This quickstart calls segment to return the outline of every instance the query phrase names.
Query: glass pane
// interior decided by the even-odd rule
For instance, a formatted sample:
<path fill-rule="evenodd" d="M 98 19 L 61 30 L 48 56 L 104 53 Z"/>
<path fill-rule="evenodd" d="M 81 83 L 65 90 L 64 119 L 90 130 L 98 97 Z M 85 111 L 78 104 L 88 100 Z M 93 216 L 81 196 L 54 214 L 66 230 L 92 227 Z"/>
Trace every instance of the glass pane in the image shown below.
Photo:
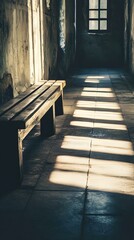
<path fill-rule="evenodd" d="M 101 10 L 100 13 L 100 18 L 107 18 L 107 11 L 103 10 Z"/>
<path fill-rule="evenodd" d="M 89 30 L 98 30 L 98 21 L 96 20 L 91 21 L 93 20 L 89 21 Z"/>
<path fill-rule="evenodd" d="M 107 9 L 107 0 L 100 0 L 100 9 Z"/>
<path fill-rule="evenodd" d="M 89 11 L 89 17 L 90 19 L 97 18 L 98 18 L 98 11 L 97 10 L 95 11 L 91 10 L 93 11 Z"/>
<path fill-rule="evenodd" d="M 89 0 L 89 9 L 98 9 L 99 4 L 98 6 L 98 0 Z"/>
<path fill-rule="evenodd" d="M 107 30 L 107 21 L 105 20 L 100 20 L 100 30 Z"/>

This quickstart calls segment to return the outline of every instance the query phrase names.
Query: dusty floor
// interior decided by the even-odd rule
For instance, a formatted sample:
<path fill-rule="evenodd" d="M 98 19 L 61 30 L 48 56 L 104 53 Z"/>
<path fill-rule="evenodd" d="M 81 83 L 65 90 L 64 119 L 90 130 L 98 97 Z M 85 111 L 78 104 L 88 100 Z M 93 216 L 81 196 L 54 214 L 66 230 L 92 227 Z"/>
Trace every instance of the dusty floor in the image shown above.
<path fill-rule="evenodd" d="M 24 179 L 20 188 L 5 195 L 0 198 L 0 240 L 7 240 L 11 239 L 16 240 L 134 240 L 134 156 L 133 152 L 134 140 L 134 87 L 128 74 L 120 70 L 96 69 L 85 69 L 77 71 L 71 78 L 67 80 L 67 86 L 64 93 L 64 98 L 65 114 L 56 118 L 56 135 L 46 140 L 41 140 L 39 136 L 39 125 L 32 131 L 24 141 Z"/>

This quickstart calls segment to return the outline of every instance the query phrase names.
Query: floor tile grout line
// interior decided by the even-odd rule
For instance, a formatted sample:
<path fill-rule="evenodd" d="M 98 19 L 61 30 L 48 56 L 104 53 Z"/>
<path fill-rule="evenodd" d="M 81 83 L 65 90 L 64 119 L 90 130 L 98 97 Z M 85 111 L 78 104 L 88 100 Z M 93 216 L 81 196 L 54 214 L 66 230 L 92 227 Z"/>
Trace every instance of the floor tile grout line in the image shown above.
<path fill-rule="evenodd" d="M 83 240 L 84 234 L 84 228 L 85 218 L 87 215 L 91 215 L 92 214 L 87 214 L 85 213 L 86 209 L 86 204 L 88 192 L 88 186 L 90 171 L 90 163 L 92 148 L 93 139 L 94 133 L 95 117 L 96 110 L 97 104 L 97 96 L 95 98 L 95 105 L 94 118 L 92 132 L 92 136 L 90 144 L 89 159 L 89 168 L 87 174 L 87 182 L 85 190 L 84 202 L 82 216 L 81 231 L 80 240 Z M 98 96 L 99 90 L 99 84 L 97 84 L 97 94 Z M 109 75 L 110 85 L 112 86 L 111 80 Z M 100 214 L 97 214 L 93 216 L 97 216 Z M 115 96 L 116 98 L 116 95 Z"/>
<path fill-rule="evenodd" d="M 80 236 L 80 240 L 83 240 L 84 234 L 84 226 L 86 214 L 85 211 L 86 213 L 86 206 L 88 191 L 88 186 L 90 171 L 90 161 L 91 157 L 92 147 L 93 138 L 92 137 L 90 143 L 89 148 L 89 162 L 87 174 L 87 178 L 85 191 L 84 196 L 85 194 L 84 199 L 84 201 L 82 215 L 81 230 Z M 94 132 L 95 116 L 96 108 L 97 104 L 96 106 L 97 101 L 97 97 L 95 97 L 95 106 L 93 122 L 92 132 L 92 136 L 93 136 Z M 98 92 L 98 83 L 97 85 L 97 94 Z"/>

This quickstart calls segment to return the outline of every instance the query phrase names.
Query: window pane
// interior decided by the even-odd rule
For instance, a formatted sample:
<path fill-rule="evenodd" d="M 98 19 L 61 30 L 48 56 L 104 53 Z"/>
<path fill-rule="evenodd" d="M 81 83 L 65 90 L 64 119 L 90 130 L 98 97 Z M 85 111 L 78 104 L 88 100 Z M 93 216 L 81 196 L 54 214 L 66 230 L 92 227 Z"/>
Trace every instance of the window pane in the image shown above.
<path fill-rule="evenodd" d="M 100 18 L 107 18 L 107 11 L 103 10 L 101 10 L 100 13 Z"/>
<path fill-rule="evenodd" d="M 100 20 L 100 30 L 107 30 L 107 21 L 105 20 Z"/>
<path fill-rule="evenodd" d="M 89 0 L 89 9 L 98 9 L 99 4 L 98 6 L 98 0 Z"/>
<path fill-rule="evenodd" d="M 107 9 L 107 0 L 100 0 L 100 9 Z"/>
<path fill-rule="evenodd" d="M 98 30 L 98 21 L 96 20 L 92 21 L 91 19 L 89 22 L 89 30 Z"/>
<path fill-rule="evenodd" d="M 91 19 L 98 18 L 98 11 L 96 10 L 97 11 L 90 10 L 89 13 L 89 18 Z"/>

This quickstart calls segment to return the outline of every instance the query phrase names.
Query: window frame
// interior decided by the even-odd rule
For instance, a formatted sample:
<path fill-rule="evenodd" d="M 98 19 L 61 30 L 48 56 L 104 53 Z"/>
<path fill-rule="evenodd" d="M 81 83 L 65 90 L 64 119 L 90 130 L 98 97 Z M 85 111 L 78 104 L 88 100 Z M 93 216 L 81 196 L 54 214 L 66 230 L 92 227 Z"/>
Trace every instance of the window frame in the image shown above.
<path fill-rule="evenodd" d="M 100 1 L 102 0 L 98 0 L 98 8 L 94 9 L 96 8 L 89 8 L 89 1 L 93 1 L 92 0 L 88 0 L 88 32 L 91 33 L 107 33 L 109 30 L 109 14 L 110 16 L 109 11 L 109 0 L 107 0 L 107 8 L 105 9 L 100 8 Z M 89 29 L 89 23 L 90 21 L 94 21 L 94 20 L 98 21 L 98 29 Z M 102 20 L 107 21 L 107 29 L 100 29 L 100 21 Z M 98 12 L 98 18 L 91 18 L 89 17 L 89 13 L 90 11 L 94 11 Z M 106 18 L 100 17 L 100 12 L 102 11 L 107 11 L 107 16 Z"/>

